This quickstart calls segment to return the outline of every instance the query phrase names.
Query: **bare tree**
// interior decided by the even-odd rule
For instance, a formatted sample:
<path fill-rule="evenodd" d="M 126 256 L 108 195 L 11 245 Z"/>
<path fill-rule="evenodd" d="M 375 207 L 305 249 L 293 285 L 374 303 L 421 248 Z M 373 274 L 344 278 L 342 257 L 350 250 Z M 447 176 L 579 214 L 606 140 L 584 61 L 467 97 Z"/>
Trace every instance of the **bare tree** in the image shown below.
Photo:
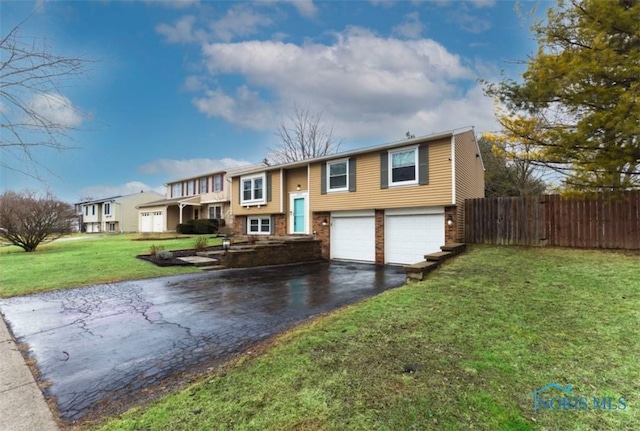
<path fill-rule="evenodd" d="M 69 131 L 77 129 L 84 117 L 61 92 L 64 83 L 68 80 L 83 74 L 90 60 L 77 57 L 68 57 L 52 53 L 46 39 L 21 37 L 20 30 L 26 19 L 10 29 L 6 35 L 0 35 L 0 156 L 4 153 L 11 157 L 0 157 L 0 166 L 37 178 L 37 171 L 28 168 L 39 165 L 35 152 L 39 148 L 51 148 L 57 150 L 71 149 Z M 8 159 L 16 159 L 23 163 L 9 164 Z"/>
<path fill-rule="evenodd" d="M 341 142 L 334 139 L 333 129 L 322 120 L 322 114 L 311 114 L 308 108 L 301 108 L 296 103 L 294 107 L 295 113 L 286 120 L 282 120 L 277 127 L 276 135 L 280 138 L 281 142 L 270 149 L 269 159 L 277 164 L 293 162 L 335 153 L 339 150 Z"/>
<path fill-rule="evenodd" d="M 47 239 L 52 240 L 71 232 L 73 225 L 77 218 L 74 208 L 69 204 L 58 200 L 49 192 L 43 197 L 38 197 L 32 192 L 27 191 L 20 193 L 8 191 L 0 196 L 0 236 L 13 244 L 22 248 L 27 252 L 33 252 L 40 243 Z"/>

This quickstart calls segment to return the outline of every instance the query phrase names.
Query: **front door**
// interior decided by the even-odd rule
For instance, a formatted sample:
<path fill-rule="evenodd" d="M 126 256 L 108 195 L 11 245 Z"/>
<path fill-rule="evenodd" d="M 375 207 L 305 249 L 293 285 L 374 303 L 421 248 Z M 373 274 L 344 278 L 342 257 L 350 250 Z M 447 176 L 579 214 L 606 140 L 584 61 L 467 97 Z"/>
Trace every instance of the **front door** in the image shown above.
<path fill-rule="evenodd" d="M 296 234 L 303 234 L 307 233 L 306 206 L 306 201 L 307 197 L 303 194 L 297 194 L 291 196 L 291 212 L 290 210 L 291 217 L 290 219 L 291 233 Z"/>

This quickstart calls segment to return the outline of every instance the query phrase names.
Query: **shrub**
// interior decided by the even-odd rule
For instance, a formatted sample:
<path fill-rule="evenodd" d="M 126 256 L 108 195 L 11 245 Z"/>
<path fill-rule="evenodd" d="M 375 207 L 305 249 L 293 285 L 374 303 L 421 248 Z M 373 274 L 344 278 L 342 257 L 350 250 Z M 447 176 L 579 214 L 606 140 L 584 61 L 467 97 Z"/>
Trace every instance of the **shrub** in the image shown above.
<path fill-rule="evenodd" d="M 184 234 L 213 234 L 218 231 L 219 223 L 218 219 L 198 219 L 196 220 L 191 220 L 186 223 L 178 224 L 176 229 L 179 233 Z"/>
<path fill-rule="evenodd" d="M 202 251 L 206 249 L 208 244 L 208 239 L 204 236 L 201 236 L 197 237 L 194 244 L 194 248 L 198 251 Z"/>
<path fill-rule="evenodd" d="M 173 254 L 171 251 L 161 250 L 159 251 L 158 251 L 156 255 L 158 259 L 163 260 L 169 260 L 173 258 Z"/>
<path fill-rule="evenodd" d="M 154 257 L 160 252 L 164 250 L 164 247 L 162 246 L 157 246 L 154 244 L 150 246 L 149 250 L 149 254 Z"/>

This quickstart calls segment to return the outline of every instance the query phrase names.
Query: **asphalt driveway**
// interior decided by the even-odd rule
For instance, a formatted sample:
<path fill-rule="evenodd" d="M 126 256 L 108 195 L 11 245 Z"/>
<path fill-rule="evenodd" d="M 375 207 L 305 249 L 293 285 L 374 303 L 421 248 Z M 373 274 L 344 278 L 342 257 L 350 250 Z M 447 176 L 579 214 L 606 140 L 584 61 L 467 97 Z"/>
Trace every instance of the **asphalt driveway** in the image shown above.
<path fill-rule="evenodd" d="M 302 265 L 244 270 L 236 270 L 108 284 L 0 300 L 0 309 L 18 342 L 28 345 L 30 355 L 36 362 L 41 381 L 50 382 L 44 394 L 55 399 L 61 420 L 73 422 L 110 404 L 128 405 L 141 391 L 156 387 L 174 376 L 199 368 L 211 366 L 240 353 L 251 345 L 308 318 L 403 284 L 405 276 L 400 268 L 340 263 L 316 263 Z"/>

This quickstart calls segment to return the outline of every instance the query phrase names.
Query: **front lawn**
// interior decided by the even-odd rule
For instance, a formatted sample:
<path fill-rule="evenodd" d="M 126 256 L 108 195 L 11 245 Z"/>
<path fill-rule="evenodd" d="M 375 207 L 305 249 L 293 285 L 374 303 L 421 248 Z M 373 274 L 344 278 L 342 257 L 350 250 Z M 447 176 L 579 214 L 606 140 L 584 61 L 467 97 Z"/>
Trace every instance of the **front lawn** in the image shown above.
<path fill-rule="evenodd" d="M 605 252 L 556 249 L 478 246 L 436 271 L 426 281 L 392 290 L 302 326 L 277 338 L 265 353 L 248 355 L 223 371 L 147 407 L 138 408 L 100 425 L 99 430 L 394 430 L 433 429 L 456 430 L 545 430 L 640 429 L 640 256 Z M 588 409 L 559 409 L 534 412 L 533 392 L 551 383 L 570 385 L 575 397 L 585 397 Z M 593 398 L 611 398 L 615 407 L 624 396 L 625 410 L 594 409 Z M 562 398 L 564 394 L 555 388 L 545 395 Z"/>
<path fill-rule="evenodd" d="M 134 234 L 100 236 L 62 241 L 56 241 L 40 245 L 35 252 L 27 253 L 20 248 L 13 246 L 0 247 L 0 297 L 7 297 L 58 289 L 101 283 L 187 273 L 197 271 L 194 267 L 172 267 L 162 268 L 136 258 L 135 255 L 148 253 L 152 245 L 161 246 L 168 250 L 193 248 L 196 237 L 184 237 L 173 239 L 159 239 L 139 240 L 145 236 Z M 220 244 L 220 239 L 209 239 L 209 245 Z"/>

